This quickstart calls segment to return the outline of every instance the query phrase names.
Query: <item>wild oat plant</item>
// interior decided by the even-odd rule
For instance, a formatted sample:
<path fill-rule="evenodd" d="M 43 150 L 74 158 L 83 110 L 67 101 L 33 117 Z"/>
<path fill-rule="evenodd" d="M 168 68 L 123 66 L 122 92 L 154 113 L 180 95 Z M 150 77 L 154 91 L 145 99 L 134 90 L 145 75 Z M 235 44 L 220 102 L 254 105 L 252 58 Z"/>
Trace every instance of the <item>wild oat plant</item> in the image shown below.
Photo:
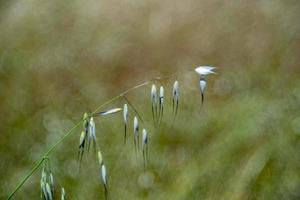
<path fill-rule="evenodd" d="M 149 162 L 150 162 L 148 154 L 150 133 L 149 134 L 140 113 L 129 100 L 126 95 L 130 92 L 136 89 L 147 85 L 152 84 L 150 95 L 151 107 L 154 127 L 158 128 L 164 116 L 165 98 L 165 90 L 163 85 L 159 86 L 159 93 L 156 86 L 157 81 L 167 79 L 175 79 L 174 82 L 172 90 L 172 116 L 174 121 L 178 112 L 180 96 L 179 82 L 176 79 L 179 72 L 167 76 L 154 78 L 148 81 L 144 82 L 129 89 L 110 99 L 101 105 L 91 113 L 84 113 L 81 121 L 64 134 L 64 136 L 53 145 L 35 164 L 29 172 L 18 184 L 8 197 L 7 199 L 12 199 L 16 193 L 33 174 L 36 171 L 41 167 L 40 194 L 41 199 L 46 200 L 53 200 L 56 196 L 60 196 L 62 200 L 66 200 L 68 197 L 68 188 L 61 187 L 59 191 L 55 184 L 54 175 L 51 170 L 51 162 L 49 156 L 53 150 L 72 134 L 77 133 L 76 129 L 82 125 L 82 130 L 79 135 L 78 156 L 77 158 L 79 171 L 81 170 L 82 158 L 87 154 L 97 154 L 99 165 L 99 179 L 103 186 L 104 199 L 109 199 L 109 187 L 108 174 L 105 160 L 102 153 L 106 149 L 101 149 L 97 142 L 96 128 L 95 124 L 98 117 L 103 117 L 119 113 L 122 111 L 124 124 L 124 146 L 127 142 L 127 130 L 129 123 L 129 115 L 130 110 L 134 116 L 133 121 L 133 141 L 136 158 L 138 158 L 137 154 L 141 151 L 143 162 L 143 168 L 146 169 Z M 204 102 L 205 91 L 207 83 L 206 80 L 207 76 L 216 73 L 213 71 L 216 67 L 204 66 L 199 66 L 194 71 L 200 75 L 199 81 L 199 85 L 201 96 L 201 106 Z M 119 99 L 124 99 L 125 103 L 124 105 L 119 105 L 118 107 L 99 112 L 101 109 L 112 104 Z M 140 126 L 144 126 L 140 134 Z M 55 193 L 60 193 L 60 195 L 56 195 Z"/>

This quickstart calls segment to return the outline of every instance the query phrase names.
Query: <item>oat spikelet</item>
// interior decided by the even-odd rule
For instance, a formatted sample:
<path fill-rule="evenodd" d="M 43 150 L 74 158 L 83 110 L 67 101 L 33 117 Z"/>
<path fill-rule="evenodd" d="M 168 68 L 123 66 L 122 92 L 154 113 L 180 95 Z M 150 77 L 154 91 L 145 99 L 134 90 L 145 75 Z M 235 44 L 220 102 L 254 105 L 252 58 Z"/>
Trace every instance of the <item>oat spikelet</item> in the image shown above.
<path fill-rule="evenodd" d="M 157 113 L 157 90 L 155 84 L 153 84 L 151 90 L 151 98 L 152 114 L 154 122 L 156 121 Z"/>
<path fill-rule="evenodd" d="M 105 111 L 97 113 L 96 115 L 105 116 L 105 115 L 114 114 L 119 112 L 123 110 L 120 108 L 115 108 Z"/>
<path fill-rule="evenodd" d="M 127 128 L 128 114 L 128 108 L 127 104 L 124 104 L 123 112 L 124 126 L 124 145 L 126 142 Z"/>
<path fill-rule="evenodd" d="M 93 142 L 94 149 L 96 146 L 96 129 L 94 119 L 92 116 L 89 121 L 89 128 L 88 135 L 89 133 L 88 138 L 88 151 L 90 147 L 90 143 Z"/>
<path fill-rule="evenodd" d="M 146 165 L 148 158 L 148 134 L 146 130 L 147 129 L 143 129 L 142 134 L 142 147 L 143 161 L 144 167 L 145 169 Z"/>
<path fill-rule="evenodd" d="M 178 81 L 175 81 L 173 87 L 173 93 L 172 91 L 173 98 L 172 103 L 173 101 L 173 110 L 172 108 L 174 116 L 178 115 L 177 114 L 179 101 L 179 86 Z"/>
<path fill-rule="evenodd" d="M 82 131 L 80 136 L 79 147 L 78 156 L 78 160 L 79 164 L 81 164 L 82 158 L 84 153 L 86 140 L 86 132 L 84 131 Z"/>
<path fill-rule="evenodd" d="M 202 104 L 204 103 L 204 92 L 207 84 L 205 79 L 204 78 L 203 76 L 202 78 L 200 78 L 199 84 L 200 88 Z"/>
<path fill-rule="evenodd" d="M 61 200 L 66 200 L 66 197 L 65 190 L 62 186 L 61 191 Z"/>
<path fill-rule="evenodd" d="M 105 195 L 105 199 L 108 199 L 108 182 L 106 168 L 104 164 L 102 164 L 101 167 L 101 175 L 104 188 Z"/>
<path fill-rule="evenodd" d="M 158 119 L 159 123 L 161 121 L 163 117 L 164 107 L 164 87 L 162 86 L 160 87 L 159 98 L 159 121 Z"/>
<path fill-rule="evenodd" d="M 134 132 L 134 138 L 135 152 L 137 152 L 137 149 L 139 145 L 139 128 L 138 119 L 135 115 L 134 120 L 134 128 L 133 126 Z"/>

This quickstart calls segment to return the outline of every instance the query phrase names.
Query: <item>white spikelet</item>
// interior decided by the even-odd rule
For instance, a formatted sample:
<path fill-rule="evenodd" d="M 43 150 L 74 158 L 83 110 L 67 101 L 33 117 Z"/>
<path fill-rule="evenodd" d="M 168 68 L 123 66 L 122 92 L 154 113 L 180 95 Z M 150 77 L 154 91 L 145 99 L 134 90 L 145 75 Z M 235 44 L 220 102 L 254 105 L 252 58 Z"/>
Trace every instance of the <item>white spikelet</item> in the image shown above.
<path fill-rule="evenodd" d="M 89 135 L 90 139 L 94 140 L 95 143 L 96 141 L 96 130 L 95 123 L 93 117 L 91 117 L 89 123 Z"/>
<path fill-rule="evenodd" d="M 206 75 L 213 74 L 217 74 L 213 71 L 215 68 L 216 67 L 206 66 L 199 66 L 194 70 L 199 74 L 204 76 Z"/>
<path fill-rule="evenodd" d="M 66 200 L 66 197 L 65 190 L 62 186 L 61 191 L 61 200 Z"/>
<path fill-rule="evenodd" d="M 124 104 L 123 113 L 123 115 L 124 123 L 127 124 L 128 118 L 128 108 L 127 104 Z"/>
<path fill-rule="evenodd" d="M 50 187 L 49 183 L 46 183 L 46 189 L 47 199 L 52 200 L 53 200 L 53 196 L 51 191 L 51 187 Z"/>
<path fill-rule="evenodd" d="M 106 168 L 104 164 L 102 164 L 101 167 L 101 173 L 102 181 L 105 186 L 106 188 L 107 186 L 107 175 Z"/>
<path fill-rule="evenodd" d="M 157 90 L 155 84 L 153 84 L 151 90 L 151 101 L 153 105 L 156 105 L 157 103 Z"/>
<path fill-rule="evenodd" d="M 179 97 L 179 85 L 178 81 L 175 81 L 173 87 L 173 100 L 178 101 Z"/>
<path fill-rule="evenodd" d="M 103 164 L 103 160 L 101 151 L 98 151 L 98 159 L 100 166 Z"/>
<path fill-rule="evenodd" d="M 148 135 L 146 129 L 143 129 L 142 134 L 142 148 L 145 148 L 145 144 L 146 146 L 148 142 Z"/>
<path fill-rule="evenodd" d="M 134 120 L 134 128 L 133 126 L 134 130 L 134 139 L 135 151 L 137 151 L 137 147 L 139 147 L 139 128 L 138 119 L 135 115 Z"/>
<path fill-rule="evenodd" d="M 164 101 L 164 88 L 162 85 L 160 88 L 160 96 L 159 97 L 161 105 L 163 105 Z"/>
<path fill-rule="evenodd" d="M 173 87 L 172 95 L 173 99 L 173 113 L 175 117 L 177 115 L 179 100 L 179 85 L 178 81 L 175 81 Z"/>
<path fill-rule="evenodd" d="M 128 108 L 127 104 L 124 104 L 123 111 L 124 126 L 124 145 L 126 142 L 127 129 L 128 115 Z"/>
<path fill-rule="evenodd" d="M 54 188 L 55 188 L 54 184 L 54 180 L 52 172 L 50 172 L 49 175 L 49 182 L 51 190 L 51 193 L 54 194 Z"/>
<path fill-rule="evenodd" d="M 105 115 L 114 114 L 119 112 L 123 110 L 120 108 L 114 108 L 103 112 L 101 112 L 98 114 L 104 116 Z"/>

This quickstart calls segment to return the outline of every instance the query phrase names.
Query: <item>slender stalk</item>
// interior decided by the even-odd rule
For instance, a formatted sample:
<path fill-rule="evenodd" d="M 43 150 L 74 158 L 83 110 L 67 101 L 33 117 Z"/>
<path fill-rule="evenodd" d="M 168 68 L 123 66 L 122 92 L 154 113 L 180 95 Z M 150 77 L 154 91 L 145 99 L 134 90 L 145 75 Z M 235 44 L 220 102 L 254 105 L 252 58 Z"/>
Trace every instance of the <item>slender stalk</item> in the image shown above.
<path fill-rule="evenodd" d="M 10 194 L 7 199 L 8 200 L 12 199 L 12 198 L 15 194 L 24 184 L 40 166 L 42 164 L 46 157 L 48 157 L 56 148 L 59 145 L 69 136 L 73 133 L 74 133 L 74 130 L 78 128 L 81 124 L 83 120 L 82 120 L 77 123 L 69 130 L 54 144 L 45 152 L 40 160 L 36 162 L 36 163 L 31 169 L 22 179 L 15 188 Z M 157 77 L 137 85 L 124 91 L 118 95 L 108 100 L 96 108 L 91 114 L 92 115 L 94 114 L 102 108 L 107 105 L 117 100 L 125 95 L 130 92 L 134 90 L 147 85 L 153 82 L 153 81 L 171 78 L 175 76 L 178 72 L 176 73 L 162 77 Z"/>
<path fill-rule="evenodd" d="M 32 175 L 40 166 L 43 162 L 44 160 L 44 156 L 43 158 L 36 162 L 36 163 L 30 171 L 19 183 L 16 187 L 11 193 L 7 199 L 11 199 L 14 195 L 22 186 Z"/>

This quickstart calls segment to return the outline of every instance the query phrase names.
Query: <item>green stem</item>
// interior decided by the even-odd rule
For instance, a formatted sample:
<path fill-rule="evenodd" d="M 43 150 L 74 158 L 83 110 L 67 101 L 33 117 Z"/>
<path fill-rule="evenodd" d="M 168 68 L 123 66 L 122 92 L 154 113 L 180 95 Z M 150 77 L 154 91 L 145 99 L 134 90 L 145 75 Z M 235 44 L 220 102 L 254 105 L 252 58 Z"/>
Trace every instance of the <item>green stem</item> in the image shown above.
<path fill-rule="evenodd" d="M 44 157 L 36 163 L 30 171 L 20 182 L 16 187 L 11 193 L 7 199 L 10 200 L 14 195 L 22 186 L 31 176 L 39 167 L 43 162 L 44 161 Z"/>
<path fill-rule="evenodd" d="M 32 175 L 39 167 L 43 162 L 46 157 L 51 154 L 52 151 L 56 149 L 56 147 L 62 143 L 65 139 L 73 133 L 74 133 L 74 130 L 80 126 L 83 120 L 81 120 L 76 124 L 68 131 L 64 134 L 62 138 L 61 138 L 45 152 L 42 158 L 35 164 L 27 175 L 20 181 L 16 187 L 10 194 L 7 199 L 10 200 L 15 194 L 24 184 Z M 176 73 L 162 77 L 157 77 L 128 89 L 116 96 L 108 100 L 95 109 L 92 113 L 92 115 L 94 114 L 102 108 L 107 105 L 113 102 L 122 97 L 128 93 L 134 90 L 147 85 L 157 80 L 167 79 L 175 76 L 178 72 Z"/>

